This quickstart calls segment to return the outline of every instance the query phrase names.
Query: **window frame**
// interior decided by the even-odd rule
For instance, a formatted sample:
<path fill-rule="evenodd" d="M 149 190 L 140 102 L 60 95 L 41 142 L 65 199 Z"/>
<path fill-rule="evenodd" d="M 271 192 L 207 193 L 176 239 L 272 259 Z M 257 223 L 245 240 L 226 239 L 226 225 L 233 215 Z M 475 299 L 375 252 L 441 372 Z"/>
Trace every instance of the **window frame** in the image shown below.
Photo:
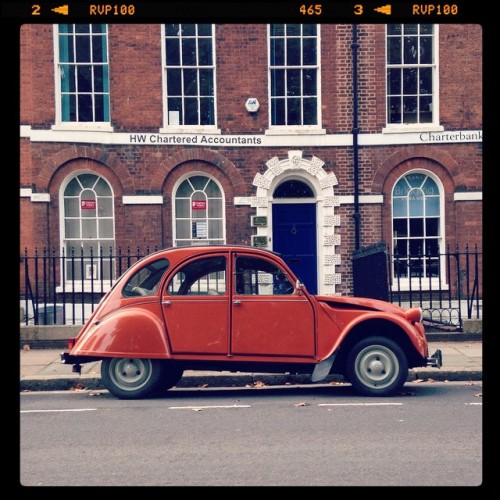
<path fill-rule="evenodd" d="M 164 293 L 171 297 L 187 297 L 191 298 L 195 297 L 220 296 L 227 296 L 229 292 L 228 287 L 228 257 L 226 253 L 223 255 L 214 255 L 198 257 L 189 261 L 180 267 L 170 279 Z M 192 273 L 185 274 L 188 268 Z"/>
<path fill-rule="evenodd" d="M 233 294 L 240 297 L 257 296 L 263 297 L 290 296 L 296 293 L 296 286 L 285 271 L 275 263 L 256 255 L 236 254 L 234 262 L 234 275 Z"/>
<path fill-rule="evenodd" d="M 226 222 L 225 199 L 224 191 L 218 180 L 205 172 L 199 171 L 193 171 L 181 177 L 176 183 L 172 191 L 172 224 L 173 246 L 189 246 L 215 244 L 226 244 Z M 207 238 L 193 238 L 192 233 L 192 225 L 196 218 L 193 217 L 192 196 L 195 192 L 199 192 L 202 190 L 194 190 L 190 197 L 189 217 L 177 217 L 177 202 L 178 198 L 177 194 L 180 187 L 185 181 L 195 177 L 201 177 L 208 179 L 203 190 L 204 193 L 209 181 L 214 182 L 218 188 L 220 193 L 220 198 L 216 197 L 206 197 L 207 202 L 206 207 L 206 217 L 202 218 L 206 221 L 207 234 Z M 189 220 L 190 232 L 191 238 L 178 238 L 177 223 L 178 220 Z M 209 212 L 210 208 L 209 203 L 209 199 L 220 199 L 222 212 L 220 217 L 209 217 Z M 209 220 L 220 220 L 222 227 L 222 236 L 217 238 L 210 237 L 209 230 L 210 227 Z M 184 245 L 178 245 L 181 241 L 187 243 Z M 178 197 L 184 199 L 188 199 L 187 197 Z"/>
<path fill-rule="evenodd" d="M 60 275 L 60 285 L 57 291 L 82 291 L 86 292 L 91 291 L 98 293 L 108 291 L 117 280 L 116 269 L 116 233 L 115 198 L 111 183 L 103 176 L 95 172 L 84 170 L 78 170 L 70 174 L 61 185 L 59 194 L 60 206 L 60 229 L 60 247 L 64 250 L 66 258 L 72 258 L 67 253 L 70 248 L 74 248 L 74 261 L 82 262 L 82 249 L 89 244 L 92 249 L 97 245 L 96 250 L 92 254 L 92 262 L 90 262 L 90 252 L 83 251 L 84 275 L 79 277 L 68 277 L 65 264 L 61 264 Z M 82 217 L 82 193 L 91 189 L 87 187 L 80 190 L 78 195 L 70 196 L 66 194 L 66 190 L 71 182 L 83 175 L 91 175 L 96 177 L 93 187 L 102 180 L 109 188 L 110 194 L 106 196 L 96 196 L 96 217 L 95 215 L 97 233 L 96 238 L 83 238 L 82 233 L 83 220 L 87 218 Z M 80 238 L 71 238 L 67 236 L 66 225 L 67 220 L 76 220 L 76 217 L 67 215 L 66 206 L 66 201 L 74 198 L 80 201 L 79 214 Z M 112 236 L 104 238 L 99 236 L 99 220 L 111 220 Z M 111 216 L 100 217 L 98 213 L 99 207 L 98 198 L 110 200 Z M 103 263 L 107 265 L 107 271 L 100 268 Z M 108 276 L 103 276 L 102 272 L 107 272 Z M 107 253 L 111 248 L 111 256 Z M 75 242 L 72 246 L 71 241 Z"/>
<path fill-rule="evenodd" d="M 389 64 L 388 59 L 388 54 L 389 38 L 397 38 L 388 34 L 388 25 L 385 26 L 385 96 L 385 121 L 386 125 L 381 132 L 385 133 L 411 132 L 418 131 L 443 131 L 444 127 L 440 125 L 439 80 L 439 25 L 435 23 L 396 23 L 402 25 L 402 33 L 398 36 L 402 42 L 400 50 L 404 51 L 404 26 L 411 24 L 416 24 L 419 28 L 417 37 L 423 36 L 420 32 L 420 26 L 423 24 L 432 24 L 433 28 L 432 39 L 432 63 L 422 64 L 418 62 L 415 64 L 406 64 L 403 62 L 396 64 Z M 431 122 L 402 123 L 389 123 L 389 116 L 390 112 L 389 107 L 389 69 L 396 68 L 405 69 L 416 68 L 419 70 L 423 68 L 430 68 L 432 73 L 432 118 Z M 419 88 L 415 97 L 419 98 L 420 94 Z M 407 94 L 401 93 L 396 95 L 400 95 L 401 99 Z M 417 113 L 420 113 L 420 106 L 418 106 Z"/>
<path fill-rule="evenodd" d="M 218 119 L 217 114 L 217 80 L 216 25 L 213 23 L 175 23 L 178 24 L 194 24 L 198 27 L 201 24 L 208 24 L 211 28 L 211 35 L 212 65 L 202 65 L 198 64 L 191 66 L 184 66 L 181 60 L 178 66 L 167 66 L 167 57 L 166 42 L 167 38 L 166 31 L 166 24 L 162 22 L 161 29 L 162 85 L 163 100 L 162 98 L 163 114 L 163 126 L 160 130 L 161 133 L 192 133 L 221 134 L 221 130 L 217 128 Z M 213 86 L 213 110 L 214 124 L 198 124 L 194 125 L 174 124 L 169 124 L 169 110 L 168 101 L 169 97 L 168 90 L 168 81 L 167 74 L 168 68 L 178 68 L 182 71 L 187 68 L 196 70 L 197 74 L 197 82 L 199 83 L 199 70 L 210 68 L 212 72 Z M 199 107 L 200 95 L 200 90 L 199 85 L 196 96 L 198 103 L 198 123 L 200 120 L 200 111 Z M 184 99 L 185 95 L 183 89 L 179 98 Z M 195 41 L 199 39 L 197 27 Z M 198 47 L 196 53 L 198 63 Z"/>
<path fill-rule="evenodd" d="M 326 130 L 322 128 L 321 85 L 321 24 L 315 24 L 316 28 L 316 36 L 306 36 L 301 32 L 300 36 L 286 36 L 286 26 L 289 24 L 298 24 L 302 27 L 306 23 L 284 23 L 284 39 L 293 38 L 299 38 L 301 42 L 300 47 L 302 48 L 304 38 L 314 38 L 316 42 L 316 64 L 312 65 L 303 64 L 302 57 L 300 65 L 287 65 L 286 60 L 284 65 L 274 65 L 271 63 L 272 57 L 271 28 L 272 24 L 267 24 L 267 64 L 268 86 L 268 129 L 264 132 L 268 135 L 277 135 L 295 133 L 299 132 L 302 134 L 325 134 Z M 277 125 L 273 123 L 273 119 L 272 104 L 274 99 L 272 87 L 272 78 L 271 74 L 274 68 L 282 68 L 285 72 L 285 79 L 288 70 L 299 70 L 302 76 L 303 69 L 314 69 L 316 73 L 316 123 L 311 125 L 297 124 L 290 125 L 284 124 Z M 304 103 L 304 95 L 301 83 L 301 91 L 300 95 L 295 97 L 300 99 L 301 103 L 300 108 L 303 123 Z M 284 98 L 286 103 L 289 96 L 285 94 Z"/>
<path fill-rule="evenodd" d="M 60 50 L 60 36 L 66 36 L 70 37 L 75 41 L 75 36 L 86 36 L 91 37 L 93 33 L 92 29 L 93 23 L 89 24 L 89 33 L 77 35 L 74 31 L 70 34 L 65 35 L 60 32 L 60 26 L 65 23 L 53 24 L 54 56 L 55 101 L 55 124 L 50 127 L 54 130 L 86 130 L 113 131 L 111 124 L 111 99 L 110 76 L 109 51 L 109 25 L 105 23 L 99 23 L 106 28 L 102 33 L 105 39 L 106 62 L 100 62 L 86 61 L 81 63 L 73 62 L 62 62 Z M 61 77 L 62 67 L 69 65 L 74 66 L 79 64 L 92 67 L 102 66 L 107 68 L 107 92 L 95 92 L 94 88 L 91 92 L 79 93 L 90 95 L 93 103 L 92 112 L 95 118 L 95 95 L 102 95 L 107 96 L 107 120 L 103 121 L 64 121 L 62 115 L 63 114 Z M 78 96 L 78 90 L 70 93 Z M 67 23 L 74 25 L 83 23 Z"/>
<path fill-rule="evenodd" d="M 391 254 L 392 256 L 390 268 L 392 289 L 394 290 L 405 291 L 417 289 L 425 290 L 444 289 L 448 289 L 448 278 L 447 274 L 445 253 L 443 251 L 446 239 L 445 230 L 445 213 L 444 186 L 437 176 L 430 171 L 421 168 L 408 171 L 398 177 L 395 181 L 391 189 L 390 199 L 391 207 Z M 398 276 L 395 269 L 396 255 L 395 257 L 397 236 L 394 233 L 394 222 L 396 218 L 394 212 L 394 190 L 398 183 L 412 174 L 424 175 L 426 178 L 430 178 L 436 185 L 439 191 L 439 216 L 438 235 L 435 237 L 426 237 L 425 234 L 414 236 L 408 233 L 404 239 L 409 241 L 412 239 L 432 240 L 437 242 L 438 254 L 439 271 L 437 276 L 426 276 L 425 271 L 423 276 L 411 276 L 411 268 L 408 272 L 407 276 Z M 406 221 L 413 219 L 419 219 L 426 220 L 425 214 L 420 217 L 413 217 L 408 212 L 405 217 Z M 402 257 L 402 260 L 416 260 L 418 256 L 412 258 L 411 251 L 408 251 L 408 255 Z M 423 264 L 424 271 L 427 268 L 425 260 Z M 409 196 L 409 191 L 405 198 Z M 425 206 L 425 198 L 423 203 Z M 404 217 L 397 217 L 401 219 Z"/>

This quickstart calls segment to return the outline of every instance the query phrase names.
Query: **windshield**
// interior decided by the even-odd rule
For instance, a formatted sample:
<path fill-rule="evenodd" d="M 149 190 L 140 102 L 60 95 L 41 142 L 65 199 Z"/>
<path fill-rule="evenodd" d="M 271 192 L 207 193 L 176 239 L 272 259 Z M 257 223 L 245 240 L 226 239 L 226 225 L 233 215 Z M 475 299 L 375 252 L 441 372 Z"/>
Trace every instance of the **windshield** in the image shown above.
<path fill-rule="evenodd" d="M 128 281 L 123 290 L 123 295 L 127 297 L 151 295 L 155 295 L 158 290 L 158 285 L 162 277 L 169 266 L 169 261 L 165 259 L 159 259 L 139 269 Z"/>

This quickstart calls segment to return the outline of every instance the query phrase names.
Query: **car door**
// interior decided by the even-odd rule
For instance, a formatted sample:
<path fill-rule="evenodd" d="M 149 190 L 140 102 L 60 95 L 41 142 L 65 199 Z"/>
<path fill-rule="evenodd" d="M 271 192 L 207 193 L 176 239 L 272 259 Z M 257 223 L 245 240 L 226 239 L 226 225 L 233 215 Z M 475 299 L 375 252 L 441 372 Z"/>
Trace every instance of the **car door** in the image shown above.
<path fill-rule="evenodd" d="M 232 262 L 234 271 L 233 290 L 231 308 L 232 312 L 231 335 L 231 351 L 234 355 L 269 356 L 274 360 L 281 356 L 286 357 L 313 357 L 315 353 L 315 320 L 313 308 L 306 296 L 297 290 L 293 281 L 282 268 L 275 263 L 260 256 L 256 257 L 242 252 L 233 254 Z"/>
<path fill-rule="evenodd" d="M 198 257 L 184 264 L 177 270 L 169 281 L 162 297 L 162 305 L 170 348 L 173 354 L 220 354 L 227 355 L 229 347 L 229 296 L 227 280 L 227 254 L 222 254 Z"/>

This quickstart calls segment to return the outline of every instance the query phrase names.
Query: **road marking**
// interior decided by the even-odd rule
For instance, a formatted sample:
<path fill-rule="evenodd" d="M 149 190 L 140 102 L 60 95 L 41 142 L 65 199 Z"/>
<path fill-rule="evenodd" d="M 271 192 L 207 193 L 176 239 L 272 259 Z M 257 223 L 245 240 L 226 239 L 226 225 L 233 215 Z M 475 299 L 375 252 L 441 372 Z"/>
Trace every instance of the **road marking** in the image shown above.
<path fill-rule="evenodd" d="M 48 410 L 21 410 L 21 413 L 41 413 L 60 412 L 78 412 L 91 411 L 95 411 L 98 409 L 96 408 L 88 408 L 84 409 L 68 409 Z"/>
<path fill-rule="evenodd" d="M 189 409 L 193 410 L 212 409 L 218 409 L 223 408 L 221 409 L 236 408 L 249 408 L 252 406 L 248 405 L 224 405 L 218 406 L 215 405 L 211 406 L 188 406 L 168 407 L 171 409 Z"/>
<path fill-rule="evenodd" d="M 318 406 L 400 406 L 404 404 L 402 403 L 326 403 L 322 404 L 318 404 Z"/>
<path fill-rule="evenodd" d="M 476 406 L 474 405 L 481 406 L 482 406 L 482 403 L 465 403 L 465 405 Z"/>

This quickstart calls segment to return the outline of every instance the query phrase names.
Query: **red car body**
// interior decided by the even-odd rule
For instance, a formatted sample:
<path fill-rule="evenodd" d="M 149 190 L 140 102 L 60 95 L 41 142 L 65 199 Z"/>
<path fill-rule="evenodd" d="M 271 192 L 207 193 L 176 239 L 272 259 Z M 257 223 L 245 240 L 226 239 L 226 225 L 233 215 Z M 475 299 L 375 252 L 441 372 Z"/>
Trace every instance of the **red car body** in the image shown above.
<path fill-rule="evenodd" d="M 429 357 L 428 346 L 419 308 L 405 310 L 393 304 L 376 299 L 311 295 L 277 253 L 254 247 L 221 245 L 171 248 L 151 254 L 132 265 L 103 298 L 76 338 L 70 340 L 70 351 L 61 354 L 61 362 L 75 365 L 77 372 L 80 364 L 100 359 L 102 380 L 112 394 L 120 398 L 139 398 L 153 396 L 174 386 L 181 378 L 184 370 L 213 370 L 279 373 L 310 373 L 313 381 L 323 380 L 329 373 L 342 374 L 361 394 L 387 396 L 400 390 L 407 379 L 409 368 L 421 366 L 442 366 L 441 351 Z"/>

